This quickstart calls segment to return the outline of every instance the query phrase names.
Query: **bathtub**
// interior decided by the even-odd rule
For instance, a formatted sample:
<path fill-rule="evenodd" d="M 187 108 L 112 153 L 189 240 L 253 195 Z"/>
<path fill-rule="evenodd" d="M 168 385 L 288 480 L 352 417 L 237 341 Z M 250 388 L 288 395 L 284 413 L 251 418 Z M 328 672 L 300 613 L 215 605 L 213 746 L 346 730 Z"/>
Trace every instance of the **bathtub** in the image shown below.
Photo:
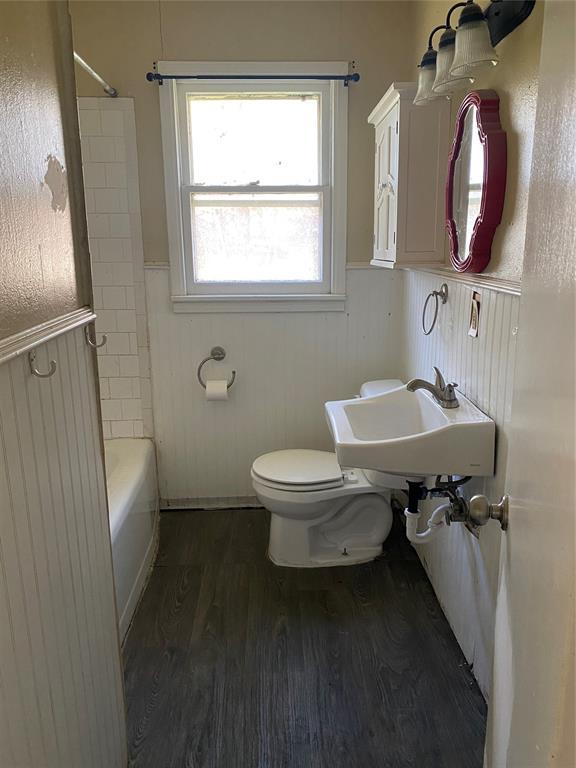
<path fill-rule="evenodd" d="M 105 462 L 114 573 L 120 637 L 123 641 L 130 624 L 156 553 L 158 526 L 158 495 L 155 452 L 153 441 L 146 439 L 114 439 L 105 441 Z"/>

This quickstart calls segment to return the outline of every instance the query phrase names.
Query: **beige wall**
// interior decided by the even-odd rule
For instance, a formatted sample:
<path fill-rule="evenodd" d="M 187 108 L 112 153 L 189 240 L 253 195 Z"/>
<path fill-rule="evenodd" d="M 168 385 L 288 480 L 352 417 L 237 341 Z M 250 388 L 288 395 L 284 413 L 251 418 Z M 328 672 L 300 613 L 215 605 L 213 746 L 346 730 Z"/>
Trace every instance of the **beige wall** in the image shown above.
<path fill-rule="evenodd" d="M 0 49 L 0 81 L 3 85 L 0 103 L 0 143 L 2 147 L 0 167 L 0 340 L 76 309 L 89 301 L 88 291 L 83 296 L 79 284 L 87 286 L 83 273 L 89 265 L 81 177 L 79 145 L 75 102 L 70 23 L 65 3 L 45 2 L 2 2 L 2 45 Z"/>
<path fill-rule="evenodd" d="M 144 76 L 155 60 L 356 60 L 362 79 L 350 89 L 349 152 L 348 261 L 369 261 L 372 248 L 373 129 L 365 123 L 369 112 L 393 80 L 413 80 L 431 28 L 445 19 L 447 3 L 434 0 L 386 2 L 204 2 L 165 0 L 159 2 L 79 0 L 71 3 L 75 47 L 124 96 L 135 97 L 145 262 L 168 261 L 158 98 L 158 86 L 147 83 Z M 543 2 L 539 0 L 530 18 L 497 47 L 502 61 L 493 71 L 478 78 L 473 87 L 496 89 L 501 99 L 501 119 L 508 136 L 508 181 L 503 219 L 495 237 L 492 260 L 486 272 L 513 281 L 521 279 L 538 74 Z M 98 85 L 81 70 L 77 75 L 79 96 L 102 95 Z M 453 119 L 459 106 L 459 98 L 453 100 Z"/>
<path fill-rule="evenodd" d="M 496 47 L 501 59 L 500 63 L 489 72 L 478 77 L 471 88 L 478 89 L 495 89 L 500 97 L 500 114 L 503 127 L 507 133 L 508 147 L 508 169 L 506 194 L 502 221 L 496 233 L 493 245 L 491 262 L 484 273 L 512 280 L 521 280 L 527 217 L 528 189 L 530 178 L 533 138 L 538 84 L 538 76 L 544 0 L 538 0 L 530 17 Z M 446 13 L 451 4 L 434 0 L 419 0 L 413 4 L 414 33 L 411 40 L 415 43 L 414 56 L 419 62 L 425 50 L 429 33 L 434 27 L 445 22 Z M 454 98 L 452 102 L 452 122 L 454 122 L 461 98 Z M 458 11 L 454 12 L 452 19 L 453 27 L 457 23 Z M 436 48 L 440 33 L 433 38 Z"/>
<path fill-rule="evenodd" d="M 158 86 L 147 83 L 145 76 L 155 60 L 356 60 L 362 80 L 349 89 L 349 150 L 348 261 L 369 261 L 372 252 L 373 186 L 373 128 L 365 122 L 368 114 L 393 80 L 415 79 L 413 56 L 408 45 L 412 2 L 136 2 L 89 2 L 71 2 L 75 46 L 78 52 L 125 96 L 133 96 L 135 100 L 145 262 L 167 262 L 168 258 L 158 95 Z M 81 70 L 77 74 L 78 94 L 82 96 L 101 95 L 101 89 Z"/>

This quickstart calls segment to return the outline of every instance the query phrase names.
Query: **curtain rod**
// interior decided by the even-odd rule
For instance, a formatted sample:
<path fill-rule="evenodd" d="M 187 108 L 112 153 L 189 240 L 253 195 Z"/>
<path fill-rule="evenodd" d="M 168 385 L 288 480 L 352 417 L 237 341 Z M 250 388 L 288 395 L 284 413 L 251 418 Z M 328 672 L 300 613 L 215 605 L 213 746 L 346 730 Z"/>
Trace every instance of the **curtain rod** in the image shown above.
<path fill-rule="evenodd" d="M 74 58 L 77 63 L 92 77 L 100 84 L 108 96 L 113 97 L 113 98 L 118 96 L 118 91 L 107 83 L 91 66 L 74 51 Z"/>
<path fill-rule="evenodd" d="M 253 75 L 247 74 L 239 75 L 225 74 L 213 75 L 209 74 L 197 75 L 167 75 L 155 72 L 147 72 L 146 79 L 150 82 L 158 81 L 161 86 L 164 80 L 275 80 L 311 80 L 334 81 L 342 81 L 344 86 L 348 86 L 350 82 L 358 82 L 361 76 L 357 73 L 343 75 L 309 74 L 305 75 L 299 74 L 281 75 L 275 74 L 271 75 L 263 74 Z"/>

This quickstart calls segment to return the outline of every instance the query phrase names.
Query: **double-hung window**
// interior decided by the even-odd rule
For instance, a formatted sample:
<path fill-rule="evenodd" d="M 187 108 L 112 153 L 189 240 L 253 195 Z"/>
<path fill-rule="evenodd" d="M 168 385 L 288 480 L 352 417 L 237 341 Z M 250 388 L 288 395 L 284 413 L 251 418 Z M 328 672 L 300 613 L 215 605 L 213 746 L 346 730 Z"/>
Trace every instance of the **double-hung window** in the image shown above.
<path fill-rule="evenodd" d="M 346 237 L 347 89 L 341 81 L 289 79 L 291 74 L 345 74 L 348 66 L 341 64 L 232 64 L 159 62 L 159 70 L 167 74 L 216 74 L 222 77 L 214 80 L 177 79 L 164 81 L 160 89 L 173 300 L 178 311 L 343 308 Z M 226 79 L 226 75 L 249 74 L 282 74 L 282 79 Z"/>

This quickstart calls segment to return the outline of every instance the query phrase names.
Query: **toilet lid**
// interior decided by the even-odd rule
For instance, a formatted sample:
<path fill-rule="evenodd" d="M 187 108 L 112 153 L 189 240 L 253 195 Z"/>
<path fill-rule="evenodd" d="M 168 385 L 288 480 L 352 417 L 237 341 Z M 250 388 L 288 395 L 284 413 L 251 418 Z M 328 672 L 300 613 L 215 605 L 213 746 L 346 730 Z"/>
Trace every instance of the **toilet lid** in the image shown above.
<path fill-rule="evenodd" d="M 256 459 L 252 467 L 254 474 L 266 481 L 292 486 L 327 486 L 334 487 L 343 483 L 342 471 L 334 453 L 313 450 L 298 449 L 294 450 L 284 450 L 266 454 Z"/>

